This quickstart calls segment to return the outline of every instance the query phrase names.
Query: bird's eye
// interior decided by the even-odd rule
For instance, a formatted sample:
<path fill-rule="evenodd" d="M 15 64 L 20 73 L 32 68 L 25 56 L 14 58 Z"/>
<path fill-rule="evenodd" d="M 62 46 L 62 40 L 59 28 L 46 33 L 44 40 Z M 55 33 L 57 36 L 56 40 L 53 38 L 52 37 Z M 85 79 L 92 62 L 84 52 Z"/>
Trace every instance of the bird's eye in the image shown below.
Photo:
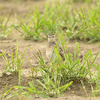
<path fill-rule="evenodd" d="M 53 38 L 55 37 L 53 36 L 52 36 Z"/>

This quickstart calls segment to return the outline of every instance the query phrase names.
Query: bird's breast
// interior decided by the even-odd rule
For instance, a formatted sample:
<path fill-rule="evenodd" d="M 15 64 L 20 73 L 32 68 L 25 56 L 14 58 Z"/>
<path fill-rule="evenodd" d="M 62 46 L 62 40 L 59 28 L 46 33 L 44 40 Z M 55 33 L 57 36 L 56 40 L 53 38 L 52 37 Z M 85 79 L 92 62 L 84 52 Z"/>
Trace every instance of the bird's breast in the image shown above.
<path fill-rule="evenodd" d="M 57 56 L 56 55 L 53 49 L 54 48 L 47 48 L 46 51 L 46 57 L 49 59 L 55 59 L 53 58 Z"/>

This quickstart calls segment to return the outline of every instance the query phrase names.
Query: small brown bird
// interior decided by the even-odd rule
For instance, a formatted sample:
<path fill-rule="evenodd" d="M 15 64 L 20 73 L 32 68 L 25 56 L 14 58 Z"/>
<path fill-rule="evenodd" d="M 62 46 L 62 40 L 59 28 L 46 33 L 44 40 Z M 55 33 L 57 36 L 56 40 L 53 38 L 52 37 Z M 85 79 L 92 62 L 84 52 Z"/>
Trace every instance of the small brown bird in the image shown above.
<path fill-rule="evenodd" d="M 54 49 L 56 46 L 57 39 L 54 34 L 49 34 L 48 37 L 48 42 L 46 50 L 46 56 L 48 59 L 52 59 L 53 60 L 56 56 L 57 58 L 55 51 L 54 53 Z M 58 46 L 59 48 L 59 53 L 63 61 L 65 60 L 64 53 L 64 52 L 62 48 Z"/>

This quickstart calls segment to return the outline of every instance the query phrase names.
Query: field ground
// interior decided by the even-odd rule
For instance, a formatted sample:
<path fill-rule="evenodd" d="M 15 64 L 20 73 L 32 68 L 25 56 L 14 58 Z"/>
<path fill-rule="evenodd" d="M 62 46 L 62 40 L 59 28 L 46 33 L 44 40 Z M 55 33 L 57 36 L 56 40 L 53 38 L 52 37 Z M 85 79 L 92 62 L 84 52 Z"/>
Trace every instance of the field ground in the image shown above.
<path fill-rule="evenodd" d="M 31 73 L 29 72 L 31 68 L 32 67 L 36 67 L 38 63 L 36 59 L 33 54 L 33 53 L 36 54 L 39 49 L 42 52 L 43 56 L 45 59 L 45 61 L 49 61 L 46 58 L 45 53 L 45 49 L 47 44 L 47 40 L 41 41 L 43 42 L 31 41 L 27 41 L 25 40 L 21 37 L 19 32 L 15 30 L 13 30 L 9 37 L 7 39 L 1 40 L 0 45 L 0 53 L 5 52 L 8 56 L 9 59 L 11 59 L 10 53 L 15 51 L 16 47 L 17 40 L 18 38 L 19 48 L 19 54 L 23 52 L 24 49 L 28 46 L 32 47 L 33 49 L 28 48 L 25 53 L 24 58 L 23 56 L 24 62 L 24 63 L 22 67 L 23 71 L 22 72 L 21 85 L 24 86 L 28 86 L 28 82 L 31 80 L 34 80 L 35 82 L 35 78 L 31 78 L 27 77 L 31 75 Z M 9 2 L 4 1 L 0 1 L 0 8 L 2 8 L 0 11 L 0 15 L 4 16 L 5 14 L 9 14 L 12 9 L 13 9 L 13 13 L 11 17 L 11 20 L 16 23 L 15 17 L 16 17 L 15 13 L 22 17 L 24 16 L 29 9 L 31 9 L 30 12 L 32 12 L 34 8 L 35 4 L 39 10 L 40 8 L 42 13 L 43 9 L 44 11 L 44 6 L 46 2 L 46 0 L 32 0 L 34 1 L 18 2 L 20 1 L 15 2 L 7 1 Z M 86 87 L 86 89 L 88 93 L 89 97 L 86 97 L 86 95 L 81 84 L 77 83 L 75 83 L 68 89 L 62 94 L 64 95 L 63 97 L 55 98 L 33 98 L 28 100 L 99 100 L 100 98 L 100 97 L 96 97 L 96 98 L 91 97 L 91 89 L 90 85 L 86 82 L 87 83 L 84 83 Z M 8 84 L 8 88 L 12 87 L 16 85 L 18 85 L 18 76 L 16 75 L 2 75 L 4 76 L 0 77 L 0 93 L 1 95 L 4 89 L 6 84 Z M 93 55 L 97 55 L 96 54 L 99 50 L 100 49 L 100 45 L 96 45 L 98 44 L 96 43 L 87 44 L 86 42 L 79 42 L 80 56 L 85 52 L 91 49 L 93 53 Z M 67 44 L 69 52 L 72 53 L 73 53 L 76 41 L 72 40 L 74 41 L 69 41 Z M 5 67 L 5 63 L 1 56 L 0 58 L 0 72 L 1 74 Z M 96 60 L 96 61 L 100 62 L 100 54 L 99 54 Z M 31 63 L 31 66 L 29 65 L 29 61 L 28 61 L 26 56 L 27 54 L 29 58 Z M 17 100 L 17 98 L 15 97 L 11 99 L 9 100 Z M 91 69 L 91 71 L 93 71 L 96 73 L 94 69 Z M 39 74 L 38 72 L 38 76 L 42 76 Z M 52 2 L 52 0 L 50 0 L 48 1 Z M 83 6 L 86 4 L 82 4 Z M 73 5 L 76 6 L 77 4 Z M 77 5 L 81 6 L 80 4 Z"/>

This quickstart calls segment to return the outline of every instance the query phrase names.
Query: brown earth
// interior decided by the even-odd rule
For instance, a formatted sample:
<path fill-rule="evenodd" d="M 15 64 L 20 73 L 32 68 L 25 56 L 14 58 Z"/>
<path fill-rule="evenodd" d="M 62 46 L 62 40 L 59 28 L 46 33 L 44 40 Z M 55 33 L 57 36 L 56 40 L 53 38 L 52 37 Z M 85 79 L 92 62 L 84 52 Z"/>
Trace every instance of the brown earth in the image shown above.
<path fill-rule="evenodd" d="M 28 82 L 32 80 L 37 84 L 35 78 L 33 78 L 27 77 L 31 75 L 30 71 L 31 67 L 36 67 L 37 65 L 37 61 L 33 54 L 33 53 L 36 54 L 39 49 L 41 51 L 43 56 L 45 59 L 46 62 L 47 60 L 45 54 L 45 49 L 47 44 L 47 40 L 41 42 L 27 41 L 25 40 L 21 37 L 19 32 L 13 29 L 12 33 L 10 35 L 7 39 L 3 40 L 1 40 L 0 45 L 0 53 L 3 52 L 5 52 L 8 57 L 9 60 L 11 60 L 11 55 L 10 57 L 11 52 L 15 52 L 17 40 L 18 38 L 19 48 L 19 55 L 24 51 L 26 47 L 30 47 L 33 49 L 27 48 L 27 49 L 23 58 L 24 60 L 24 62 L 22 67 L 23 71 L 22 69 L 21 85 L 24 86 L 28 86 Z M 30 11 L 32 13 L 33 9 L 34 11 L 34 6 L 37 6 L 38 9 L 42 9 L 39 11 L 43 12 L 44 6 L 46 2 L 46 0 L 37 0 L 29 1 L 28 0 L 24 2 L 23 1 L 19 2 L 21 1 L 11 2 L 12 1 L 4 2 L 0 2 L 0 8 L 1 8 L 0 12 L 0 16 L 8 15 L 11 11 L 12 9 L 13 11 L 13 13 L 11 17 L 11 22 L 9 23 L 16 23 L 17 21 L 15 19 L 16 16 L 15 13 L 22 17 L 26 14 L 26 12 Z M 68 89 L 63 93 L 63 97 L 55 98 L 37 98 L 27 99 L 30 100 L 99 100 L 100 98 L 100 97 L 93 98 L 91 94 L 91 89 L 90 85 L 86 82 L 85 83 L 86 89 L 88 93 L 89 97 L 86 97 L 86 95 L 83 89 L 81 84 L 79 83 L 75 83 Z M 0 94 L 2 94 L 4 89 L 6 85 L 7 84 L 8 84 L 8 88 L 12 87 L 16 85 L 18 85 L 18 75 L 16 74 L 10 75 L 6 75 L 6 74 L 1 77 L 0 78 Z M 99 50 L 100 46 L 100 45 L 97 45 L 97 43 L 87 44 L 85 42 L 81 42 L 79 43 L 80 47 L 80 55 L 82 55 L 84 51 L 85 52 L 91 49 L 93 53 L 94 57 L 96 55 Z M 67 44 L 69 50 L 72 54 L 75 46 L 75 42 L 77 41 L 69 41 Z M 1 56 L 0 59 L 0 74 L 1 74 L 5 67 L 5 63 L 3 58 Z M 99 54 L 96 60 L 97 61 L 99 62 L 100 60 L 100 54 Z M 9 99 L 12 100 L 18 100 L 18 97 L 13 97 L 15 98 Z M 27 58 L 27 54 L 30 60 L 31 64 L 30 66 L 29 62 Z M 80 5 L 81 4 L 77 4 L 77 5 L 84 6 L 85 4 Z M 90 69 L 95 72 L 97 71 L 94 69 Z M 49 0 L 51 4 L 52 1 L 53 0 Z M 38 76 L 40 76 L 40 73 L 38 73 Z M 74 7 L 76 5 L 75 3 Z M 15 58 L 15 53 L 14 56 Z M 24 100 L 23 98 L 22 100 Z M 69 5 L 70 7 L 70 4 Z"/>

